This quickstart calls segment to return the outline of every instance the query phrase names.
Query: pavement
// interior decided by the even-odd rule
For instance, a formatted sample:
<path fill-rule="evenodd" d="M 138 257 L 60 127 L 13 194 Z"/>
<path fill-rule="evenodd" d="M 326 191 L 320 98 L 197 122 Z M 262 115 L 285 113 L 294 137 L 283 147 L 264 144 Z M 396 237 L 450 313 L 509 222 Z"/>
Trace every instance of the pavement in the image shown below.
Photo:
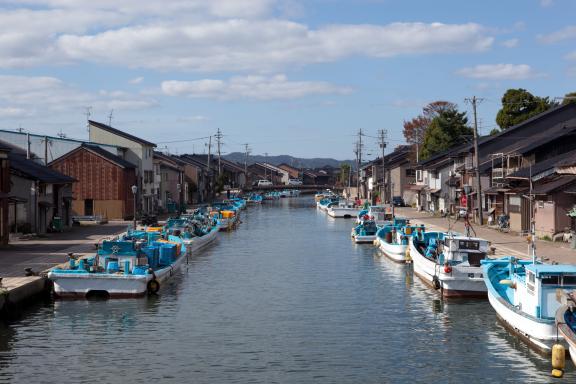
<path fill-rule="evenodd" d="M 526 259 L 531 258 L 529 251 L 529 245 L 525 237 L 519 235 L 514 233 L 504 233 L 489 227 L 476 225 L 472 222 L 472 227 L 478 237 L 489 240 L 496 249 L 495 257 L 508 256 L 513 256 Z M 464 223 L 462 219 L 457 220 L 434 216 L 426 212 L 420 212 L 413 208 L 395 208 L 396 215 L 410 218 L 412 222 L 418 224 L 422 223 L 426 225 L 428 229 L 435 230 L 448 230 L 449 228 L 457 232 L 465 233 Z M 576 264 L 576 250 L 570 247 L 570 243 L 560 242 L 554 242 L 542 240 L 536 240 L 536 253 L 537 257 L 542 258 L 547 262 L 555 262 L 565 264 Z"/>
<path fill-rule="evenodd" d="M 67 261 L 67 254 L 72 252 L 80 256 L 95 252 L 95 246 L 101 239 L 115 235 L 124 231 L 130 222 L 117 221 L 105 224 L 74 227 L 68 232 L 47 234 L 45 237 L 11 241 L 7 248 L 0 248 L 0 277 L 17 277 L 24 276 L 24 269 L 29 267 L 37 273 Z"/>

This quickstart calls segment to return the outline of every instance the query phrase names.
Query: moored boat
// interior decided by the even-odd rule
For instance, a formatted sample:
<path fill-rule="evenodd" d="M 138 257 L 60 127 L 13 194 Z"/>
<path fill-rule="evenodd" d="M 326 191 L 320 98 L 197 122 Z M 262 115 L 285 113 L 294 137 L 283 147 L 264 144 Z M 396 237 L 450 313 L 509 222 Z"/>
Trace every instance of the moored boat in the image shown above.
<path fill-rule="evenodd" d="M 48 278 L 53 281 L 55 298 L 89 298 L 94 295 L 109 298 L 123 298 L 143 296 L 147 293 L 156 293 L 163 282 L 172 276 L 180 267 L 183 262 L 190 254 L 191 250 L 184 242 L 182 236 L 168 236 L 166 240 L 159 238 L 159 234 L 141 231 L 132 231 L 118 240 L 104 241 L 95 256 L 78 260 L 71 258 L 67 269 L 55 268 L 48 273 Z"/>
<path fill-rule="evenodd" d="M 373 220 L 366 220 L 352 229 L 351 235 L 355 242 L 356 243 L 373 243 L 376 238 L 376 234 L 378 230 L 378 226 L 376 224 Z"/>
<path fill-rule="evenodd" d="M 351 218 L 356 216 L 358 210 L 355 206 L 355 202 L 345 200 L 341 200 L 336 203 L 329 205 L 327 209 L 327 214 L 332 217 L 337 218 Z"/>
<path fill-rule="evenodd" d="M 378 230 L 375 242 L 383 253 L 392 260 L 400 263 L 404 263 L 409 260 L 408 251 L 409 241 L 412 234 L 416 231 L 417 227 L 408 225 L 407 219 L 399 218 L 395 218 L 393 222 L 384 226 Z"/>
<path fill-rule="evenodd" d="M 489 242 L 484 239 L 464 236 L 452 233 L 436 232 L 426 232 L 419 226 L 409 242 L 410 256 L 412 260 L 415 274 L 419 276 L 422 280 L 437 289 L 441 290 L 443 297 L 486 297 L 486 287 L 484 283 L 481 260 L 486 258 Z"/>
<path fill-rule="evenodd" d="M 559 308 L 556 312 L 555 321 L 559 333 L 564 339 L 569 348 L 569 354 L 574 364 L 576 365 L 576 292 L 573 292 L 566 294 L 567 302 L 561 306 Z M 563 280 L 567 280 L 576 279 L 576 277 L 563 276 Z"/>
<path fill-rule="evenodd" d="M 534 347 L 543 352 L 549 353 L 557 337 L 557 331 L 555 321 L 557 312 L 561 305 L 557 295 L 563 295 L 576 288 L 576 265 L 556 265 L 544 264 L 530 260 L 520 260 L 513 257 L 506 257 L 498 259 L 483 260 L 484 277 L 490 303 L 500 319 L 515 333 Z"/>

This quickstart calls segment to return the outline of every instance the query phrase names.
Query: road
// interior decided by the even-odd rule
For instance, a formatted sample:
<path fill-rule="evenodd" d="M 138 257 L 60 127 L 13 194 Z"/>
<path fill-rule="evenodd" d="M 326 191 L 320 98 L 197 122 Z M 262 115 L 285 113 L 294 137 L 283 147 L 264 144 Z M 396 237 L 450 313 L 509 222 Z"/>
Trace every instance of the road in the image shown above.
<path fill-rule="evenodd" d="M 502 233 L 492 228 L 476 226 L 472 224 L 477 236 L 489 240 L 496 249 L 496 257 L 505 256 L 514 256 L 520 258 L 529 258 L 529 247 L 525 237 L 510 233 Z M 464 222 L 461 220 L 456 221 L 445 218 L 432 216 L 424 212 L 419 212 L 412 208 L 396 208 L 396 215 L 403 216 L 413 219 L 411 221 L 418 224 L 423 223 L 430 229 L 435 230 L 447 230 L 449 227 L 456 232 L 465 233 Z M 576 264 L 576 250 L 570 248 L 570 243 L 536 240 L 536 255 L 549 262 Z"/>
<path fill-rule="evenodd" d="M 42 271 L 61 263 L 67 261 L 69 252 L 81 255 L 95 251 L 95 244 L 103 238 L 120 233 L 126 229 L 128 222 L 112 222 L 107 224 L 81 227 L 73 227 L 71 231 L 60 233 L 49 234 L 42 238 L 12 241 L 7 248 L 0 249 L 0 277 L 16 277 L 24 275 L 24 269 L 29 267 L 37 272 Z"/>

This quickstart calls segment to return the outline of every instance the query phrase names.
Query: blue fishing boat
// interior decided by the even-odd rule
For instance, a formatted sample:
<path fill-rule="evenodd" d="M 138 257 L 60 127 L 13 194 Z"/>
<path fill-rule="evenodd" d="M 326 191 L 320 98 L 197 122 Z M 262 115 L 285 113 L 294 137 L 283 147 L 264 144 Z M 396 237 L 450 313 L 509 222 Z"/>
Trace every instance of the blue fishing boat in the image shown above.
<path fill-rule="evenodd" d="M 556 314 L 561 305 L 559 298 L 563 296 L 576 288 L 576 265 L 557 265 L 543 264 L 534 260 L 520 260 L 513 257 L 504 258 L 482 261 L 484 272 L 484 277 L 488 292 L 489 301 L 499 317 L 509 329 L 520 336 L 531 345 L 544 352 L 549 353 L 557 337 L 557 331 L 555 323 Z"/>
<path fill-rule="evenodd" d="M 394 261 L 404 263 L 409 260 L 408 251 L 410 237 L 417 229 L 422 227 L 409 225 L 407 219 L 397 217 L 390 223 L 385 225 L 378 230 L 375 243 L 385 255 Z"/>
<path fill-rule="evenodd" d="M 263 199 L 262 195 L 255 193 L 253 193 L 248 196 L 247 200 L 246 200 L 248 205 L 261 204 L 262 204 L 263 200 Z"/>
<path fill-rule="evenodd" d="M 574 364 L 576 364 L 576 292 L 573 291 L 565 296 L 566 301 L 556 312 L 556 317 L 555 319 L 557 328 L 560 334 L 568 345 L 569 349 L 569 354 Z M 570 280 L 576 278 L 565 275 L 563 279 L 567 284 Z"/>
<path fill-rule="evenodd" d="M 373 243 L 376 238 L 376 234 L 379 229 L 374 220 L 366 220 L 352 229 L 351 236 L 354 239 L 355 243 Z"/>
<path fill-rule="evenodd" d="M 182 236 L 169 236 L 165 239 L 160 238 L 161 234 L 157 232 L 130 231 L 117 240 L 107 241 L 102 242 L 96 255 L 92 257 L 77 260 L 72 256 L 69 262 L 68 268 L 54 268 L 48 274 L 48 278 L 53 281 L 55 298 L 88 298 L 95 296 L 110 298 L 123 298 L 143 296 L 147 293 L 156 293 L 159 289 L 161 284 L 175 273 L 190 253 L 190 248 L 186 245 Z"/>

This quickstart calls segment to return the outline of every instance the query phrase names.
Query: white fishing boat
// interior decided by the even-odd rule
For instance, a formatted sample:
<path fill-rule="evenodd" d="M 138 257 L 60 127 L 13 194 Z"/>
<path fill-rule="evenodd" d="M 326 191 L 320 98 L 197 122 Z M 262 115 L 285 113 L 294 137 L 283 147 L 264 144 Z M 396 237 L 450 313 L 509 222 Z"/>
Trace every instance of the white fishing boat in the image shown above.
<path fill-rule="evenodd" d="M 561 336 L 563 337 L 569 348 L 569 354 L 574 364 L 576 365 L 576 293 L 574 291 L 566 295 L 566 303 L 561 306 L 556 312 L 556 317 L 555 319 L 557 328 Z M 563 275 L 563 284 L 569 285 L 565 283 L 570 283 L 574 284 L 574 277 Z"/>
<path fill-rule="evenodd" d="M 321 200 L 316 203 L 318 209 L 319 209 L 323 211 L 327 211 L 329 206 L 330 205 L 338 202 L 338 197 L 328 197 Z"/>
<path fill-rule="evenodd" d="M 351 236 L 354 239 L 355 243 L 373 243 L 376 238 L 376 234 L 378 230 L 378 226 L 376 224 L 373 220 L 366 220 L 352 229 Z"/>
<path fill-rule="evenodd" d="M 407 225 L 407 219 L 395 218 L 393 223 L 384 226 L 378 230 L 375 242 L 383 253 L 395 262 L 404 263 L 409 259 L 409 253 L 408 251 L 409 241 L 412 234 L 418 227 Z"/>
<path fill-rule="evenodd" d="M 560 298 L 576 288 L 576 265 L 556 265 L 544 264 L 530 260 L 520 260 L 512 257 L 503 258 L 483 261 L 484 277 L 490 303 L 498 316 L 508 328 L 538 350 L 549 353 L 557 337 L 556 314 L 562 304 Z"/>
<path fill-rule="evenodd" d="M 380 205 L 373 205 L 368 208 L 367 216 L 368 216 L 370 220 L 374 220 L 378 226 L 382 226 L 391 222 L 393 218 L 392 209 L 388 207 Z"/>
<path fill-rule="evenodd" d="M 427 283 L 437 289 L 441 290 L 443 297 L 486 297 L 486 287 L 484 281 L 481 260 L 485 259 L 489 248 L 489 242 L 484 239 L 443 232 L 425 232 L 419 227 L 412 237 L 409 243 L 410 255 L 413 263 L 414 273 Z"/>
<path fill-rule="evenodd" d="M 104 241 L 95 256 L 78 260 L 70 259 L 68 268 L 54 268 L 48 273 L 48 277 L 53 283 L 55 298 L 88 298 L 97 296 L 107 298 L 125 298 L 143 296 L 147 293 L 156 293 L 162 283 L 174 275 L 190 254 L 190 250 L 179 236 L 169 236 L 167 240 L 157 239 L 149 242 L 139 237 L 137 241 L 127 236 L 120 240 Z"/>
<path fill-rule="evenodd" d="M 354 218 L 359 210 L 355 207 L 355 203 L 351 201 L 341 200 L 337 202 L 339 203 L 332 204 L 328 207 L 327 212 L 328 215 L 335 218 Z"/>

